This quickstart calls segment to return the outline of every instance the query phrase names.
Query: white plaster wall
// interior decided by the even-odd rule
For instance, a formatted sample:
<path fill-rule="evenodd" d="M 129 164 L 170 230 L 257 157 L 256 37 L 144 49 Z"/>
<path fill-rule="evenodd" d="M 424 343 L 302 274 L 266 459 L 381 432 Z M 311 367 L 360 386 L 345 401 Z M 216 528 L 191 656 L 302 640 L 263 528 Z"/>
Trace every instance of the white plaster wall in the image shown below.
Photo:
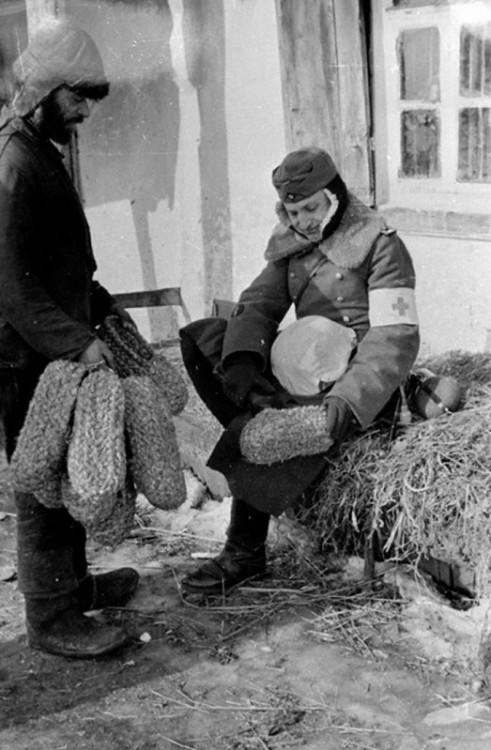
<path fill-rule="evenodd" d="M 410 252 L 415 265 L 417 281 L 416 292 L 422 342 L 420 354 L 424 356 L 458 349 L 476 352 L 491 349 L 491 341 L 488 333 L 491 329 L 491 243 L 400 233 Z"/>
<path fill-rule="evenodd" d="M 277 197 L 271 182 L 271 172 L 285 154 L 285 144 L 278 41 L 275 8 L 275 3 L 268 0 L 225 0 L 227 35 L 227 89 L 226 93 L 229 151 L 233 252 L 233 290 L 235 299 L 265 265 L 263 256 L 270 233 L 276 221 L 275 208 Z"/>
<path fill-rule="evenodd" d="M 271 183 L 271 171 L 284 155 L 285 146 L 275 5 L 268 0 L 228 0 L 224 3 L 226 46 L 226 118 L 231 221 L 232 293 L 234 300 L 264 266 L 263 252 L 275 221 L 274 208 L 276 196 Z M 159 51 L 159 33 L 154 28 L 151 6 L 112 5 L 105 26 L 90 27 L 90 3 L 71 3 L 103 49 L 118 35 L 125 49 L 135 49 L 131 60 L 104 59 L 110 76 L 146 76 L 156 63 L 169 70 L 176 101 L 166 102 L 170 109 L 178 104 L 178 133 L 174 133 L 175 171 L 173 178 L 173 200 L 160 196 L 146 216 L 154 286 L 181 286 L 185 302 L 193 320 L 209 313 L 204 300 L 205 277 L 199 163 L 200 120 L 196 89 L 187 78 L 182 27 L 182 0 L 170 0 L 172 27 L 168 58 Z M 437 353 L 453 349 L 480 351 L 490 346 L 491 308 L 489 289 L 491 281 L 491 243 L 412 234 L 403 235 L 416 264 L 418 304 L 422 331 L 422 354 Z M 131 203 L 132 196 L 138 200 L 145 187 L 141 174 L 136 176 L 126 196 L 124 186 L 119 197 L 106 201 L 90 200 L 107 165 L 124 162 L 127 154 L 98 153 L 91 142 L 91 130 L 82 129 L 81 146 L 82 175 L 87 195 L 87 209 L 99 266 L 99 278 L 113 291 L 130 291 L 148 288 L 149 270 L 142 261 Z M 145 336 L 159 337 L 159 314 L 140 311 L 135 314 Z M 138 150 L 141 139 L 136 131 L 130 148 Z M 164 127 L 162 149 L 171 149 Z M 119 15 L 116 25 L 111 15 L 117 6 Z M 132 47 L 132 38 L 146 43 Z M 177 324 L 185 321 L 179 312 Z M 143 109 L 141 117 L 149 116 Z"/>
<path fill-rule="evenodd" d="M 70 14 L 93 35 L 101 50 L 110 82 L 149 81 L 163 70 L 170 78 L 169 89 L 176 98 L 167 104 L 178 112 L 174 119 L 168 114 L 162 123 L 151 123 L 155 116 L 149 98 L 140 102 L 141 133 L 136 117 L 134 135 L 126 133 L 112 152 L 111 136 L 104 133 L 102 124 L 86 123 L 80 131 L 81 176 L 98 265 L 98 278 L 113 292 L 135 291 L 153 287 L 180 286 L 192 320 L 209 314 L 204 295 L 205 279 L 199 156 L 201 126 L 197 90 L 188 80 L 182 22 L 183 14 L 182 0 L 169 0 L 172 30 L 168 45 L 164 48 L 158 37 L 169 28 L 150 5 L 97 3 L 97 7 L 86 1 L 70 3 Z M 225 99 L 230 196 L 233 289 L 230 296 L 235 298 L 261 269 L 267 240 L 275 221 L 275 195 L 271 182 L 271 171 L 284 155 L 284 132 L 275 6 L 268 0 L 225 0 L 226 89 Z M 132 203 L 149 202 L 144 181 L 153 179 L 144 140 L 146 129 L 155 138 L 154 128 L 159 126 L 157 141 L 160 150 L 175 149 L 173 200 L 161 195 L 149 209 L 138 237 Z M 133 312 L 142 331 L 149 338 L 158 339 L 166 326 L 158 321 L 167 311 L 141 311 Z M 124 166 L 130 159 L 138 167 L 137 153 L 140 147 L 145 166 L 133 173 Z M 103 105 L 104 118 L 111 117 L 110 95 Z M 161 169 L 163 154 L 156 153 L 156 168 Z M 142 230 L 149 254 L 142 255 Z M 177 311 L 177 325 L 185 322 L 182 312 Z M 169 128 L 177 123 L 178 132 L 171 135 Z M 110 187 L 114 181 L 127 184 Z M 125 117 L 125 109 L 114 115 Z M 103 153 L 98 144 L 106 143 Z"/>

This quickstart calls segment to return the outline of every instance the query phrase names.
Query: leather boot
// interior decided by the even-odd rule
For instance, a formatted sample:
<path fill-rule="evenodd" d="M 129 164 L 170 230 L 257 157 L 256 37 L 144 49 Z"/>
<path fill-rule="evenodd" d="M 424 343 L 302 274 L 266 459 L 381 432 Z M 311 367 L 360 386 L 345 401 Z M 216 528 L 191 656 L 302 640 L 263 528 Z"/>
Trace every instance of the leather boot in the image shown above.
<path fill-rule="evenodd" d="M 107 625 L 81 614 L 79 604 L 73 595 L 66 595 L 52 599 L 37 599 L 26 596 L 26 616 L 28 643 L 31 648 L 66 657 L 77 658 L 96 658 L 107 654 L 123 646 L 128 641 L 128 636 L 122 628 Z"/>
<path fill-rule="evenodd" d="M 139 580 L 139 573 L 129 566 L 105 573 L 96 575 L 89 575 L 79 583 L 79 589 L 74 593 L 83 612 L 111 607 L 124 607 L 132 596 L 137 587 Z"/>
<path fill-rule="evenodd" d="M 231 519 L 227 534 L 228 539 L 223 549 L 218 556 L 208 561 L 182 580 L 181 585 L 185 593 L 209 595 L 224 595 L 242 583 L 264 577 L 266 573 L 266 553 L 265 544 L 267 537 L 270 516 L 253 508 L 238 498 L 232 498 Z"/>

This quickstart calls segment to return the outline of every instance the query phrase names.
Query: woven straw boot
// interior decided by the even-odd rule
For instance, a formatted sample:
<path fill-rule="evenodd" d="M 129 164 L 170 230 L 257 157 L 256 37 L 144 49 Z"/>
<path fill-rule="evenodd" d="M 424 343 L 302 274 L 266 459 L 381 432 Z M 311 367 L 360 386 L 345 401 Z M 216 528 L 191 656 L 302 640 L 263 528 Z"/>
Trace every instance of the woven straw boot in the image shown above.
<path fill-rule="evenodd" d="M 263 577 L 266 573 L 266 553 L 265 544 L 267 537 L 270 515 L 253 508 L 239 498 L 233 498 L 232 502 L 230 523 L 227 533 L 227 541 L 223 549 L 216 558 L 210 560 L 182 580 L 181 585 L 186 593 L 210 595 L 224 595 L 242 583 Z"/>

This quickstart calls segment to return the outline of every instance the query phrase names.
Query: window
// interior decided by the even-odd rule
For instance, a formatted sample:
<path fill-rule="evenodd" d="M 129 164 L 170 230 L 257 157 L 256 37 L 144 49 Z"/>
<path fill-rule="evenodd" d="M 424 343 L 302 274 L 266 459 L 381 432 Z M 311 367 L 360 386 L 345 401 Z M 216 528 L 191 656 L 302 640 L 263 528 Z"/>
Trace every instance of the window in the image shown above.
<path fill-rule="evenodd" d="M 390 203 L 416 207 L 421 206 L 432 195 L 432 209 L 454 210 L 457 196 L 460 210 L 489 212 L 491 173 L 491 0 L 454 0 L 443 2 L 424 0 L 385 0 L 383 19 L 384 67 L 387 115 L 388 165 L 388 190 Z"/>
<path fill-rule="evenodd" d="M 460 36 L 460 96 L 464 99 L 473 100 L 473 106 L 462 106 L 459 111 L 459 146 L 458 179 L 462 181 L 474 181 L 491 182 L 491 135 L 490 106 L 479 106 L 480 102 L 489 105 L 491 96 L 491 23 L 479 26 L 462 26 Z"/>
<path fill-rule="evenodd" d="M 400 75 L 400 98 L 402 103 L 401 120 L 401 164 L 400 175 L 407 177 L 440 177 L 439 147 L 440 133 L 440 124 L 439 109 L 435 106 L 439 101 L 439 35 L 437 27 L 403 30 L 398 39 L 398 60 Z"/>

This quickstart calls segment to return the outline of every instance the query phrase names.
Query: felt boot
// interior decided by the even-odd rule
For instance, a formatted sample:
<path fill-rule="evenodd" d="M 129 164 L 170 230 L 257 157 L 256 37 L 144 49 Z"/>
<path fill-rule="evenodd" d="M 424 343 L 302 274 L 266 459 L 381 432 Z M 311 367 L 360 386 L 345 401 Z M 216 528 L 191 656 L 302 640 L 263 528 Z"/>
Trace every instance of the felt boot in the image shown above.
<path fill-rule="evenodd" d="M 128 641 L 128 636 L 122 628 L 102 624 L 82 614 L 76 598 L 71 594 L 50 599 L 38 599 L 26 596 L 26 616 L 28 643 L 31 648 L 66 657 L 77 658 L 93 658 L 105 655 L 123 646 Z"/>
<path fill-rule="evenodd" d="M 228 538 L 226 544 L 218 556 L 208 561 L 182 580 L 181 585 L 185 593 L 209 595 L 224 595 L 242 583 L 263 577 L 266 573 L 266 555 L 265 544 L 267 537 L 269 521 L 269 515 L 255 509 L 238 498 L 232 498 L 231 519 L 227 534 Z"/>
<path fill-rule="evenodd" d="M 110 607 L 123 607 L 130 599 L 137 587 L 139 580 L 139 574 L 132 568 L 126 567 L 96 575 L 89 575 L 81 581 L 75 595 L 83 612 Z"/>

